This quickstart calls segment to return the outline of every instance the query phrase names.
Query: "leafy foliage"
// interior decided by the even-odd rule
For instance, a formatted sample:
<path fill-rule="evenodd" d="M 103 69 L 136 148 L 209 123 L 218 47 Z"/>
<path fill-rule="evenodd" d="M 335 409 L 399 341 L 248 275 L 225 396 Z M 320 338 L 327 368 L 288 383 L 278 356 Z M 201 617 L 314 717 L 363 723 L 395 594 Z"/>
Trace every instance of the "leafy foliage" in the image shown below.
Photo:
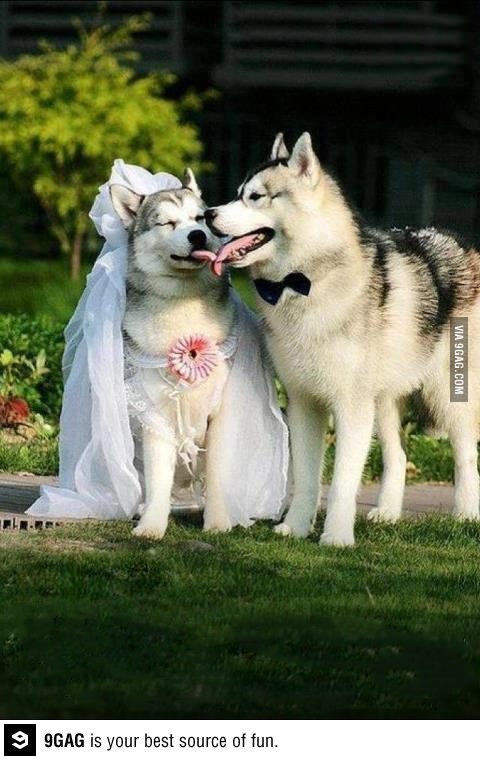
<path fill-rule="evenodd" d="M 44 424 L 39 425 L 35 420 L 35 428 L 38 433 L 33 439 L 13 443 L 6 440 L 0 435 L 0 472 L 27 472 L 39 475 L 52 474 L 57 474 L 59 465 L 58 454 L 58 441 L 53 435 L 43 434 Z"/>
<path fill-rule="evenodd" d="M 202 105 L 202 97 L 193 95 L 176 101 L 166 99 L 165 92 L 174 79 L 169 73 L 155 73 L 138 78 L 133 64 L 136 56 L 131 49 L 132 34 L 145 27 L 148 18 L 136 16 L 115 29 L 101 24 L 88 30 L 78 25 L 78 41 L 64 49 L 43 42 L 40 54 L 21 56 L 16 61 L 0 61 L 0 155 L 14 167 L 17 177 L 30 186 L 48 216 L 51 228 L 65 254 L 78 253 L 89 225 L 87 213 L 100 183 L 106 180 L 113 160 L 121 156 L 129 162 L 175 173 L 181 172 L 186 162 L 199 169 L 201 148 L 196 127 L 187 122 L 187 111 Z"/>
<path fill-rule="evenodd" d="M 46 360 L 46 355 L 44 349 L 40 350 L 33 361 L 22 355 L 14 355 L 10 349 L 5 348 L 0 354 L 0 370 L 2 374 L 0 378 L 0 391 L 2 396 L 17 396 L 22 394 L 20 387 L 26 383 L 30 386 L 36 386 L 49 371 L 45 366 Z"/>
<path fill-rule="evenodd" d="M 62 391 L 61 358 L 63 350 L 63 338 L 61 326 L 46 317 L 31 318 L 24 316 L 0 315 L 0 393 L 7 395 L 17 395 L 26 399 L 32 411 L 56 420 L 60 414 Z"/>

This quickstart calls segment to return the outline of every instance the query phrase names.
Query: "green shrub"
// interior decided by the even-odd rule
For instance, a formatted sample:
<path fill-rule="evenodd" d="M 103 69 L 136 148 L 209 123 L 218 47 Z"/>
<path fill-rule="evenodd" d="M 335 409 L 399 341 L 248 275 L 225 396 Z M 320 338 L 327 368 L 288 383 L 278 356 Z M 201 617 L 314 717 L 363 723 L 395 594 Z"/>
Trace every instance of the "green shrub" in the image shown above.
<path fill-rule="evenodd" d="M 27 472 L 39 475 L 54 475 L 58 473 L 58 442 L 56 438 L 48 439 L 39 439 L 35 438 L 21 443 L 10 443 L 3 440 L 0 435 L 0 471 L 9 472 Z"/>
<path fill-rule="evenodd" d="M 88 30 L 80 27 L 77 41 L 63 48 L 44 43 L 38 55 L 24 55 L 15 60 L 0 61 L 0 158 L 11 167 L 17 181 L 30 189 L 44 211 L 51 231 L 65 256 L 69 257 L 72 277 L 79 279 L 81 255 L 86 235 L 91 226 L 87 213 L 99 185 L 107 180 L 113 159 L 122 157 L 128 162 L 179 174 L 187 163 L 199 169 L 202 149 L 197 127 L 188 122 L 188 113 L 202 105 L 204 98 L 193 94 L 173 100 L 166 97 L 166 90 L 173 81 L 171 74 L 162 71 L 139 77 L 132 62 L 137 57 L 132 50 L 132 34 L 144 28 L 147 22 L 145 17 L 134 16 L 114 28 L 100 23 Z"/>
<path fill-rule="evenodd" d="M 45 316 L 33 318 L 28 316 L 0 315 L 0 352 L 9 352 L 20 361 L 15 379 L 14 393 L 26 399 L 33 411 L 42 415 L 48 419 L 57 420 L 60 414 L 62 393 L 61 357 L 63 352 L 63 326 Z M 44 372 L 32 374 L 29 364 L 37 365 L 39 355 L 44 357 Z M 0 368 L 0 383 L 5 381 L 5 368 Z"/>
<path fill-rule="evenodd" d="M 410 464 L 407 468 L 407 481 L 412 483 L 417 482 L 453 482 L 454 467 L 453 452 L 449 441 L 445 439 L 436 439 L 423 434 L 411 434 L 405 436 L 404 444 L 406 449 L 407 459 Z M 368 482 L 375 481 L 380 479 L 383 467 L 380 443 L 374 438 L 371 446 L 363 474 L 363 481 Z M 324 478 L 326 482 L 330 482 L 333 472 L 335 452 L 335 446 L 332 442 L 326 450 Z"/>
<path fill-rule="evenodd" d="M 407 456 L 408 460 L 414 464 L 417 469 L 416 473 L 412 474 L 411 479 L 417 481 L 452 482 L 454 474 L 454 464 L 453 453 L 450 442 L 445 439 L 436 439 L 425 435 L 417 434 L 408 436 L 406 446 Z"/>

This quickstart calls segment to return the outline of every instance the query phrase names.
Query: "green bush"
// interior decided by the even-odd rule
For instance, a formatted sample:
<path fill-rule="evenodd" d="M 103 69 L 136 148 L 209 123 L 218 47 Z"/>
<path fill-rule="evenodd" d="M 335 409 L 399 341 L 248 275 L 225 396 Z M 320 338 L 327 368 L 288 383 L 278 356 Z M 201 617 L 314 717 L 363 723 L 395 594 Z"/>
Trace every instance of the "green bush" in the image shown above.
<path fill-rule="evenodd" d="M 418 471 L 411 474 L 411 480 L 416 481 L 449 482 L 453 482 L 454 470 L 454 464 L 453 453 L 450 442 L 445 439 L 437 439 L 421 434 L 413 434 L 408 436 L 406 443 L 407 459 L 414 464 Z"/>
<path fill-rule="evenodd" d="M 58 443 L 57 438 L 47 439 L 40 439 L 34 438 L 23 443 L 10 443 L 4 440 L 0 436 L 0 471 L 12 473 L 19 472 L 27 472 L 39 475 L 56 475 L 58 472 Z"/>
<path fill-rule="evenodd" d="M 137 57 L 132 50 L 132 34 L 144 28 L 148 21 L 143 17 L 135 16 L 115 28 L 100 23 L 88 30 L 80 27 L 77 41 L 63 49 L 44 42 L 38 55 L 24 55 L 15 60 L 0 61 L 0 160 L 10 167 L 18 183 L 30 189 L 48 220 L 50 230 L 65 256 L 69 257 L 72 277 L 79 279 L 81 256 L 86 236 L 91 227 L 87 214 L 98 187 L 108 178 L 113 160 L 121 156 L 128 162 L 179 174 L 187 163 L 201 169 L 201 147 L 197 127 L 188 121 L 188 114 L 202 105 L 204 97 L 192 94 L 175 100 L 166 98 L 166 90 L 174 80 L 170 74 L 163 72 L 139 76 L 132 62 Z"/>
<path fill-rule="evenodd" d="M 63 351 L 63 326 L 45 316 L 33 318 L 28 316 L 0 315 L 0 352 L 9 352 L 23 362 L 19 366 L 20 375 L 15 379 L 15 393 L 26 399 L 34 413 L 38 413 L 50 420 L 57 421 L 60 413 L 62 392 L 61 358 Z M 44 355 L 44 372 L 33 376 L 26 362 L 36 366 L 39 355 Z M 5 371 L 4 369 L 0 381 L 4 380 Z"/>
<path fill-rule="evenodd" d="M 407 471 L 407 481 L 411 483 L 420 482 L 453 482 L 454 464 L 453 454 L 450 442 L 445 439 L 436 439 L 423 434 L 406 434 L 403 439 L 408 462 Z M 370 482 L 379 480 L 381 476 L 383 467 L 380 443 L 374 438 L 371 446 L 363 474 L 363 482 Z M 325 481 L 330 482 L 333 472 L 335 452 L 335 446 L 332 442 L 326 451 L 325 464 Z"/>

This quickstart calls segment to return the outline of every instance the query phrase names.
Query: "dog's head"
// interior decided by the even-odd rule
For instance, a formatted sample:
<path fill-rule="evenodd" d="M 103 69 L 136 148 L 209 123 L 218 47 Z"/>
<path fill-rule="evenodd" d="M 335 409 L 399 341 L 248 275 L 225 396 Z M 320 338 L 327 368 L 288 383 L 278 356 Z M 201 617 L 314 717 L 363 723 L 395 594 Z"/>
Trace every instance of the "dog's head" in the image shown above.
<path fill-rule="evenodd" d="M 280 132 L 275 139 L 269 160 L 248 175 L 238 190 L 238 199 L 224 205 L 207 209 L 205 216 L 210 229 L 217 235 L 227 236 L 231 238 L 220 250 L 217 261 L 223 261 L 237 267 L 244 267 L 267 259 L 282 248 L 298 226 L 303 213 L 312 213 L 320 204 L 322 182 L 327 176 L 323 171 L 312 147 L 310 135 L 305 132 L 297 141 L 290 156 Z"/>
<path fill-rule="evenodd" d="M 187 168 L 184 178 L 183 187 L 175 190 L 165 190 L 146 196 L 139 195 L 121 185 L 113 184 L 110 189 L 111 198 L 113 206 L 129 233 L 130 247 L 136 269 L 148 276 L 172 274 L 172 270 L 179 274 L 202 268 L 206 262 L 214 257 L 211 251 L 218 249 L 218 241 L 206 225 L 205 216 L 206 206 L 202 200 L 201 194 L 192 171 Z"/>

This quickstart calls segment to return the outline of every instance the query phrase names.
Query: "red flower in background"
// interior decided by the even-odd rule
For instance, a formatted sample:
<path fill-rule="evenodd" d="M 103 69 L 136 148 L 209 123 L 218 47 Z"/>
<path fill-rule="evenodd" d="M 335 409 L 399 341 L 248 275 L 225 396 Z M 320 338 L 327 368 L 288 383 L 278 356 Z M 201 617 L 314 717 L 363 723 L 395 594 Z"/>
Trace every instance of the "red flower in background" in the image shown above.
<path fill-rule="evenodd" d="M 14 427 L 26 423 L 30 414 L 30 409 L 27 402 L 23 399 L 19 397 L 0 397 L 0 427 Z"/>

